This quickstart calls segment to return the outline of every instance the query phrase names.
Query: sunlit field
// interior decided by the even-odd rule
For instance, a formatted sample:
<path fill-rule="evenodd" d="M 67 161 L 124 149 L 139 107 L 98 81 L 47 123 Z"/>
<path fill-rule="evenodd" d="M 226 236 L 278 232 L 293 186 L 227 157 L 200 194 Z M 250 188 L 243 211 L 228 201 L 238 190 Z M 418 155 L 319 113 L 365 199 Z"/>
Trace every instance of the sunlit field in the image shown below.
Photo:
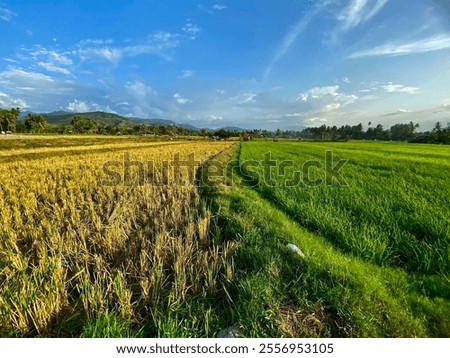
<path fill-rule="evenodd" d="M 449 273 L 450 223 L 448 198 L 450 194 L 450 151 L 448 146 L 379 142 L 289 142 L 264 140 L 236 143 L 229 141 L 156 141 L 151 137 L 61 136 L 4 136 L 0 141 L 0 335 L 4 337 L 215 337 L 223 328 L 232 327 L 243 337 L 450 337 L 450 288 Z M 288 244 L 297 246 L 302 254 L 289 250 Z"/>
<path fill-rule="evenodd" d="M 143 334 L 157 336 L 208 335 L 208 312 L 213 316 L 210 298 L 221 293 L 232 275 L 231 260 L 232 245 L 214 240 L 211 227 L 211 214 L 200 201 L 193 179 L 185 169 L 180 172 L 183 180 L 174 185 L 172 172 L 162 170 L 163 161 L 171 161 L 177 154 L 181 160 L 192 153 L 199 163 L 226 148 L 230 143 L 190 142 L 173 142 L 153 143 L 141 138 L 126 139 L 81 137 L 48 137 L 1 139 L 0 145 L 0 335 L 5 336 L 139 336 Z M 112 181 L 110 173 L 104 169 L 107 162 L 117 173 L 119 181 Z M 125 155 L 131 163 L 127 174 L 124 162 Z M 199 311 L 197 320 L 192 319 L 191 312 Z M 146 179 L 144 183 L 139 182 L 143 173 Z M 150 161 L 154 170 L 147 170 Z"/>
<path fill-rule="evenodd" d="M 299 337 L 405 337 L 450 336 L 450 280 L 449 272 L 450 242 L 450 208 L 448 200 L 450 193 L 450 148 L 446 146 L 415 145 L 400 143 L 330 143 L 261 141 L 242 143 L 239 152 L 229 154 L 225 161 L 239 161 L 233 175 L 233 185 L 218 185 L 217 203 L 227 235 L 238 237 L 239 247 L 235 261 L 235 284 L 237 295 L 234 315 L 247 336 L 266 337 L 276 336 Z M 287 244 L 296 245 L 303 253 L 303 257 L 288 249 Z"/>
<path fill-rule="evenodd" d="M 244 162 L 250 159 L 263 159 L 265 153 L 270 152 L 272 159 L 279 162 L 291 160 L 293 164 L 286 168 L 284 175 L 277 175 L 277 167 L 272 168 L 272 184 L 268 178 L 258 183 L 257 189 L 305 228 L 324 237 L 342 251 L 354 255 L 381 266 L 394 266 L 403 268 L 410 272 L 430 274 L 448 273 L 450 269 L 449 253 L 450 241 L 450 147 L 444 146 L 410 145 L 395 143 L 343 143 L 339 144 L 321 143 L 261 143 L 243 144 L 240 160 Z M 295 177 L 293 173 L 309 161 L 316 161 L 317 165 L 310 168 L 308 178 L 303 178 L 298 185 L 289 185 L 287 179 Z M 336 166 L 339 160 L 347 160 L 339 172 L 341 178 L 330 177 L 331 183 L 326 183 L 326 151 L 333 155 L 333 163 L 329 163 L 329 170 Z M 261 170 L 259 178 L 265 179 Z"/>

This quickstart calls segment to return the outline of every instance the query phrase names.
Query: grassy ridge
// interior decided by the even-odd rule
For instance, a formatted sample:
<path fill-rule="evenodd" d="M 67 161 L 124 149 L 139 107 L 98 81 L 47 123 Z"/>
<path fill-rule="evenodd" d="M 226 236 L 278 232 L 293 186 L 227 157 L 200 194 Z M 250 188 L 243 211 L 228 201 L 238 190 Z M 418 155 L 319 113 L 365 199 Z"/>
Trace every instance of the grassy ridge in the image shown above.
<path fill-rule="evenodd" d="M 281 186 L 269 187 L 262 184 L 254 187 L 254 181 L 248 180 L 248 172 L 236 169 L 232 177 L 234 185 L 218 185 L 208 191 L 208 195 L 214 199 L 214 209 L 220 214 L 222 235 L 237 239 L 238 245 L 235 260 L 235 278 L 230 289 L 233 304 L 230 324 L 238 324 L 245 336 L 262 337 L 280 336 L 289 337 L 307 336 L 372 337 L 403 337 L 450 336 L 450 323 L 447 317 L 450 309 L 449 282 L 445 274 L 428 275 L 400 267 L 400 261 L 387 264 L 338 244 L 334 239 L 326 236 L 326 231 L 304 227 L 295 212 L 286 210 L 296 202 L 300 204 L 308 200 L 318 203 L 317 212 L 325 209 L 331 219 L 333 213 L 339 213 L 339 207 L 332 207 L 337 204 L 344 205 L 344 201 L 330 200 L 331 190 L 320 194 L 320 190 L 330 190 L 334 188 L 309 188 L 311 195 L 305 189 L 302 196 L 291 188 Z M 241 165 L 244 159 L 261 160 L 264 153 L 270 149 L 274 157 L 285 159 L 292 155 L 299 156 L 307 154 L 308 158 L 320 158 L 327 145 L 305 145 L 285 143 L 243 143 L 240 155 Z M 304 259 L 286 249 L 287 242 L 298 245 L 306 255 Z M 226 162 L 238 159 L 240 154 L 223 153 L 221 160 Z M 356 162 L 357 154 L 352 144 L 343 145 L 343 151 L 351 150 L 351 159 Z M 347 226 L 347 234 L 351 235 L 354 228 Z M 328 196 L 328 208 L 323 204 Z M 364 149 L 364 143 L 355 146 Z M 289 199 L 289 206 L 282 206 Z"/>

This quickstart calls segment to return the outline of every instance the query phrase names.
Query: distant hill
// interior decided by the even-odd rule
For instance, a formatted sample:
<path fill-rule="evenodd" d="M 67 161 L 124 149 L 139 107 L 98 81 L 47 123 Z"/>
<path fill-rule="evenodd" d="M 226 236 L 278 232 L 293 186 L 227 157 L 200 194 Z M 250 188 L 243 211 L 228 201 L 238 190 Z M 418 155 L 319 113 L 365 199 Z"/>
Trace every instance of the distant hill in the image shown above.
<path fill-rule="evenodd" d="M 71 123 L 72 119 L 76 116 L 81 116 L 95 120 L 99 124 L 105 126 L 110 126 L 115 127 L 119 126 L 130 127 L 141 124 L 171 126 L 175 125 L 191 129 L 195 129 L 195 127 L 189 125 L 179 124 L 173 121 L 164 119 L 156 118 L 142 119 L 144 118 L 127 117 L 112 113 L 102 112 L 99 111 L 95 112 L 87 112 L 79 113 L 60 111 L 55 112 L 41 114 L 49 124 L 60 125 L 67 125 Z"/>
<path fill-rule="evenodd" d="M 158 118 L 152 118 L 146 119 L 142 118 L 130 117 L 132 118 L 127 118 L 129 119 L 137 122 L 141 124 L 143 123 L 147 124 L 156 125 L 163 125 L 167 126 L 176 125 L 180 125 L 175 122 L 171 120 L 162 119 Z"/>
<path fill-rule="evenodd" d="M 49 124 L 58 125 L 67 125 L 71 123 L 72 119 L 76 116 L 81 116 L 95 120 L 99 124 L 105 126 L 111 126 L 116 127 L 118 126 L 131 127 L 137 124 L 142 124 L 142 122 L 124 117 L 116 114 L 103 112 L 94 112 L 78 113 L 58 111 L 58 112 L 45 113 L 41 114 Z"/>
<path fill-rule="evenodd" d="M 112 113 L 103 112 L 99 111 L 95 112 L 77 112 L 55 111 L 57 112 L 44 113 L 40 113 L 45 119 L 47 123 L 60 126 L 63 125 L 70 125 L 75 116 L 80 116 L 92 119 L 102 126 L 107 126 L 116 127 L 121 126 L 130 128 L 136 125 L 145 124 L 163 126 L 176 126 L 188 129 L 194 131 L 200 131 L 197 127 L 187 124 L 177 123 L 171 120 L 156 118 L 145 118 L 127 117 Z M 24 119 L 26 115 L 33 112 L 23 111 L 20 115 L 20 119 Z"/>
<path fill-rule="evenodd" d="M 199 128 L 189 124 L 181 123 L 183 124 L 176 124 L 179 126 L 186 129 L 199 132 L 200 130 Z"/>
<path fill-rule="evenodd" d="M 219 129 L 223 129 L 227 131 L 233 131 L 240 132 L 247 131 L 244 129 L 239 127 L 233 126 L 228 126 L 226 127 L 225 127 Z"/>

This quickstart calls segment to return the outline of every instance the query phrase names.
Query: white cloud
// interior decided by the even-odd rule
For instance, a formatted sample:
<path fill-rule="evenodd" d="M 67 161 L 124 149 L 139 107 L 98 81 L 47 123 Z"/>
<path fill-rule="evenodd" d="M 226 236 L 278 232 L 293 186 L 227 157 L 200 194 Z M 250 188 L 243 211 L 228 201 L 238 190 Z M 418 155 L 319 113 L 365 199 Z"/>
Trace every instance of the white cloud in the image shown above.
<path fill-rule="evenodd" d="M 158 94 L 153 89 L 153 88 L 140 81 L 137 80 L 133 82 L 128 82 L 125 84 L 125 88 L 133 95 L 136 97 L 143 98 L 143 99 L 150 95 L 152 96 Z"/>
<path fill-rule="evenodd" d="M 92 106 L 87 103 L 82 101 L 78 101 L 77 99 L 74 99 L 74 101 L 69 103 L 66 109 L 72 112 L 87 112 L 91 111 Z"/>
<path fill-rule="evenodd" d="M 134 82 L 127 82 L 125 85 L 126 93 L 119 97 L 120 105 L 128 107 L 129 113 L 126 114 L 127 116 L 145 118 L 143 117 L 155 116 L 162 117 L 165 113 L 158 107 L 162 104 L 157 91 L 150 86 L 139 80 L 135 80 Z"/>
<path fill-rule="evenodd" d="M 351 83 L 351 82 L 348 77 L 343 77 L 342 81 L 345 83 Z"/>
<path fill-rule="evenodd" d="M 8 85 L 13 86 L 28 86 L 32 87 L 39 86 L 44 86 L 55 82 L 54 79 L 48 76 L 41 73 L 31 72 L 26 71 L 22 69 L 16 68 L 12 68 L 0 73 L 0 84 Z"/>
<path fill-rule="evenodd" d="M 356 52 L 350 55 L 349 58 L 355 58 L 379 56 L 396 56 L 417 54 L 442 50 L 449 49 L 450 47 L 450 34 L 439 34 L 430 37 L 409 42 L 392 42 L 369 49 Z"/>
<path fill-rule="evenodd" d="M 219 94 L 224 94 L 227 92 L 223 89 L 218 89 L 215 91 Z"/>
<path fill-rule="evenodd" d="M 443 101 L 443 102 L 442 106 L 446 108 L 450 108 L 450 98 L 446 99 Z"/>
<path fill-rule="evenodd" d="M 156 32 L 148 36 L 148 37 L 145 41 L 131 45 L 120 47 L 104 46 L 106 41 L 97 43 L 93 40 L 87 41 L 88 40 L 83 41 L 78 44 L 79 48 L 72 53 L 78 56 L 83 60 L 87 60 L 96 62 L 107 61 L 116 64 L 120 61 L 122 57 L 133 57 L 146 54 L 151 55 L 158 55 L 170 61 L 171 57 L 167 52 L 179 46 L 180 42 L 177 34 L 173 34 L 168 32 Z M 86 44 L 92 45 L 101 44 L 102 47 L 85 47 Z"/>
<path fill-rule="evenodd" d="M 173 97 L 176 101 L 178 104 L 182 104 L 182 105 L 192 102 L 192 101 L 188 99 L 181 96 L 181 94 L 177 93 L 176 92 L 173 96 Z"/>
<path fill-rule="evenodd" d="M 213 5 L 212 9 L 215 10 L 219 11 L 224 10 L 228 8 L 227 6 L 223 4 L 218 3 L 214 5 Z"/>
<path fill-rule="evenodd" d="M 76 99 L 74 99 L 72 103 L 71 101 L 66 108 L 68 110 L 72 112 L 78 113 L 89 112 L 98 111 L 102 111 L 110 113 L 118 113 L 111 109 L 109 105 L 105 106 L 102 106 L 96 103 L 89 103 L 84 101 L 80 101 Z"/>
<path fill-rule="evenodd" d="M 194 40 L 195 39 L 197 38 L 198 34 L 201 30 L 201 28 L 197 25 L 188 20 L 188 21 L 186 24 L 182 29 L 183 31 L 189 35 L 190 39 Z"/>
<path fill-rule="evenodd" d="M 257 93 L 249 92 L 248 92 L 243 94 L 240 97 L 239 104 L 253 103 L 257 101 L 255 99 L 258 95 Z"/>
<path fill-rule="evenodd" d="M 72 59 L 68 56 L 70 52 L 59 52 L 55 50 L 50 50 L 40 45 L 36 45 L 30 49 L 22 48 L 17 56 L 23 64 L 27 60 L 32 66 L 36 65 L 50 72 L 58 73 L 66 75 L 70 75 L 71 71 L 67 67 L 72 65 L 73 63 Z"/>
<path fill-rule="evenodd" d="M 313 118 L 308 118 L 303 121 L 303 125 L 307 127 L 316 127 L 327 123 L 328 121 L 327 119 L 320 117 L 311 117 Z"/>
<path fill-rule="evenodd" d="M 123 50 L 116 48 L 109 48 L 106 47 L 102 48 L 91 48 L 81 49 L 75 53 L 83 60 L 101 61 L 105 60 L 112 63 L 116 63 L 120 60 L 123 55 Z"/>
<path fill-rule="evenodd" d="M 29 107 L 29 105 L 24 100 L 17 98 L 12 98 L 5 93 L 1 92 L 0 93 L 0 107 L 4 108 L 7 107 L 18 107 L 22 109 L 30 108 Z"/>
<path fill-rule="evenodd" d="M 185 79 L 193 77 L 194 73 L 192 70 L 183 70 L 181 74 L 181 75 L 178 76 L 179 79 Z"/>
<path fill-rule="evenodd" d="M 11 21 L 13 17 L 17 16 L 17 14 L 7 8 L 5 5 L 1 4 L 0 5 L 0 19 L 4 21 L 9 22 Z"/>
<path fill-rule="evenodd" d="M 68 52 L 64 53 L 58 52 L 55 50 L 49 50 L 41 45 L 36 45 L 30 50 L 22 49 L 27 52 L 29 57 L 26 55 L 22 55 L 22 58 L 35 60 L 42 59 L 46 61 L 54 64 L 63 65 L 72 65 L 73 61 L 68 57 Z"/>
<path fill-rule="evenodd" d="M 203 5 L 199 4 L 197 5 L 199 10 L 200 10 L 211 15 L 213 15 L 215 12 L 225 10 L 228 8 L 227 6 L 221 3 L 216 3 L 211 7 L 207 7 Z"/>
<path fill-rule="evenodd" d="M 223 117 L 221 116 L 213 115 L 209 115 L 208 117 L 208 121 L 214 121 L 223 120 Z"/>
<path fill-rule="evenodd" d="M 345 8 L 337 15 L 337 19 L 341 22 L 341 31 L 347 31 L 356 27 L 368 21 L 379 13 L 388 1 L 389 0 L 351 0 Z"/>
<path fill-rule="evenodd" d="M 415 94 L 419 93 L 419 88 L 417 87 L 411 87 L 400 85 L 394 84 L 390 81 L 387 85 L 381 86 L 384 91 L 388 93 L 400 93 Z"/>
<path fill-rule="evenodd" d="M 339 92 L 339 85 L 334 85 L 336 86 L 332 86 L 316 87 L 312 88 L 306 92 L 300 94 L 298 98 L 299 101 L 307 102 L 311 100 L 331 100 L 336 103 L 340 103 L 342 105 L 350 104 L 355 102 L 359 98 L 356 95 Z"/>
<path fill-rule="evenodd" d="M 330 103 L 332 104 L 328 104 L 324 106 L 324 111 L 328 112 L 330 111 L 334 111 L 338 110 L 341 106 L 341 104 L 339 103 Z"/>
<path fill-rule="evenodd" d="M 315 106 L 322 106 L 322 112 L 332 112 L 336 111 L 342 107 L 353 103 L 360 98 L 353 94 L 339 92 L 339 85 L 333 86 L 315 87 L 299 95 L 298 101 L 308 103 L 310 103 Z"/>
<path fill-rule="evenodd" d="M 50 72 L 54 72 L 59 73 L 66 75 L 70 75 L 71 73 L 70 71 L 65 68 L 57 66 L 51 63 L 47 62 L 38 62 L 37 65 L 46 70 Z"/>
<path fill-rule="evenodd" d="M 265 119 L 277 120 L 277 122 L 280 122 L 278 121 L 279 119 L 288 118 L 293 118 L 291 117 L 297 118 L 302 116 L 304 114 L 300 113 L 297 113 L 297 112 L 295 113 L 276 113 L 278 114 L 271 113 L 264 116 Z M 269 120 L 266 122 L 270 122 L 270 120 Z"/>
<path fill-rule="evenodd" d="M 398 109 L 397 111 L 393 112 L 386 113 L 382 115 L 383 117 L 400 116 L 405 114 L 412 113 L 412 111 L 404 109 Z"/>
<path fill-rule="evenodd" d="M 310 99 L 316 99 L 321 98 L 326 96 L 330 96 L 334 97 L 338 95 L 339 86 L 337 85 L 335 86 L 315 87 L 311 89 L 306 92 L 300 94 L 298 100 L 300 100 L 304 102 L 306 102 Z"/>
<path fill-rule="evenodd" d="M 90 44 L 97 45 L 109 45 L 113 43 L 113 40 L 111 39 L 86 39 L 79 42 L 80 45 L 86 45 Z"/>
<path fill-rule="evenodd" d="M 279 44 L 265 70 L 264 75 L 264 79 L 267 79 L 269 75 L 273 68 L 280 59 L 284 57 L 284 56 L 300 35 L 306 28 L 314 17 L 322 11 L 326 3 L 320 4 L 313 9 L 304 16 L 295 24 L 291 28 L 286 34 Z"/>

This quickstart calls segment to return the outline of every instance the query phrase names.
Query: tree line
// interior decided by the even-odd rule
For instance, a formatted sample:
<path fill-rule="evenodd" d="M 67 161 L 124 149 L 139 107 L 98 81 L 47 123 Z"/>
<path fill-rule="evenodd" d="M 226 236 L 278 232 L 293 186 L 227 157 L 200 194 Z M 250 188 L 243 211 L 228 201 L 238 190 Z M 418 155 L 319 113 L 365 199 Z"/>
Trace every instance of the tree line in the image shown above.
<path fill-rule="evenodd" d="M 79 115 L 74 116 L 70 124 L 64 125 L 49 125 L 42 115 L 29 113 L 23 120 L 19 120 L 20 111 L 19 107 L 10 109 L 0 109 L 0 132 L 5 133 L 13 132 L 22 133 L 99 134 L 112 135 L 158 135 L 171 136 L 184 135 L 208 137 L 216 139 L 227 139 L 231 137 L 239 137 L 243 140 L 249 140 L 259 138 L 287 138 L 328 141 L 365 140 L 394 141 L 405 141 L 419 143 L 441 143 L 450 144 L 450 121 L 445 128 L 442 123 L 437 122 L 431 131 L 418 132 L 419 124 L 411 122 L 404 124 L 395 124 L 386 130 L 381 124 L 373 125 L 370 121 L 366 131 L 361 123 L 352 126 L 344 125 L 340 127 L 323 125 L 318 127 L 309 127 L 299 131 L 277 129 L 276 131 L 262 130 L 258 129 L 246 131 L 220 129 L 213 131 L 203 128 L 199 130 L 173 125 L 139 124 L 129 127 L 122 125 L 103 125 L 91 118 Z"/>
<path fill-rule="evenodd" d="M 361 123 L 352 126 L 348 125 L 344 125 L 340 127 L 323 125 L 318 127 L 309 127 L 299 131 L 277 129 L 276 131 L 260 130 L 256 130 L 244 132 L 252 138 L 292 138 L 310 140 L 333 141 L 362 140 L 397 141 L 405 141 L 419 143 L 441 143 L 450 144 L 450 121 L 445 128 L 440 122 L 437 122 L 431 131 L 418 132 L 419 124 L 411 122 L 404 124 L 395 124 L 386 130 L 380 123 L 374 126 L 369 122 L 367 130 L 364 130 Z"/>

